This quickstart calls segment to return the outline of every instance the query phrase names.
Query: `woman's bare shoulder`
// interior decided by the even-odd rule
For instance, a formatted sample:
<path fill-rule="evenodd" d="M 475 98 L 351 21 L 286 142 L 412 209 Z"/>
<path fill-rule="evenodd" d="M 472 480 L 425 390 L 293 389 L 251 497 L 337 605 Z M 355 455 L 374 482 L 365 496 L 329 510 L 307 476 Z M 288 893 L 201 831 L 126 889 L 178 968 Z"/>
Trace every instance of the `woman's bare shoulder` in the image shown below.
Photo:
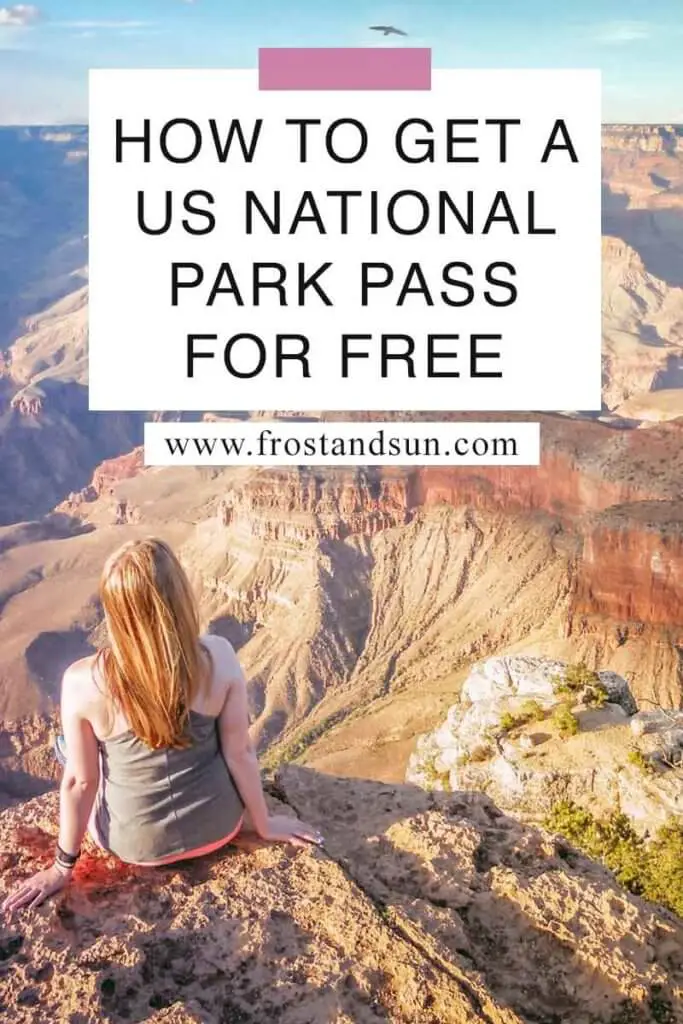
<path fill-rule="evenodd" d="M 225 638 L 216 634 L 204 634 L 200 638 L 200 642 L 210 654 L 213 665 L 213 674 L 215 679 L 223 684 L 228 683 L 240 673 L 239 663 L 233 645 Z"/>
<path fill-rule="evenodd" d="M 219 634 L 205 633 L 199 637 L 201 644 L 211 651 L 212 654 L 223 655 L 227 652 L 232 652 L 234 655 L 234 649 L 231 643 L 225 638 Z"/>
<path fill-rule="evenodd" d="M 94 701 L 99 701 L 103 695 L 97 683 L 97 678 L 100 673 L 97 654 L 93 654 L 73 662 L 65 671 L 63 677 L 63 692 L 69 696 L 73 702 L 80 704 L 90 704 Z"/>

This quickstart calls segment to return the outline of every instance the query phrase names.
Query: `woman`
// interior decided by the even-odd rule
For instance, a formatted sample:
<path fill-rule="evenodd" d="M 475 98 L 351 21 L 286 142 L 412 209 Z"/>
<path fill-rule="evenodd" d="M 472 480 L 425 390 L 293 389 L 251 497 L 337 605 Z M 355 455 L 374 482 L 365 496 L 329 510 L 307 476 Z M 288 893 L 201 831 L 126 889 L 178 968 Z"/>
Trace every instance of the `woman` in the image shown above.
<path fill-rule="evenodd" d="M 268 814 L 255 752 L 250 742 L 246 682 L 232 646 L 218 636 L 200 636 L 198 613 L 188 579 L 170 548 L 162 541 L 151 539 L 127 543 L 109 558 L 99 586 L 110 646 L 70 666 L 63 677 L 61 711 L 66 763 L 60 791 L 60 826 L 54 864 L 18 886 L 6 899 L 2 909 L 11 913 L 23 906 L 34 907 L 69 884 L 86 830 L 98 845 L 128 863 L 146 866 L 173 863 L 220 849 L 244 829 L 271 841 L 300 845 L 323 842 L 319 833 L 297 819 Z"/>

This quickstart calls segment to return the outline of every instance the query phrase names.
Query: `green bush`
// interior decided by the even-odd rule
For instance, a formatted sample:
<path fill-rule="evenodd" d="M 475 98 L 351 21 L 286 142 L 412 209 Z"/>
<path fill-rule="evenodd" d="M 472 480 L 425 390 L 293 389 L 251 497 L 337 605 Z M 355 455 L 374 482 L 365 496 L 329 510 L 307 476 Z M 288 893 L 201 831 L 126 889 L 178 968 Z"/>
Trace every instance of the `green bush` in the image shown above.
<path fill-rule="evenodd" d="M 521 709 L 521 713 L 524 717 L 526 722 L 539 722 L 545 720 L 545 710 L 539 702 L 533 699 L 529 699 L 524 702 Z"/>
<path fill-rule="evenodd" d="M 627 890 L 666 907 L 683 917 L 683 824 L 672 822 L 660 828 L 653 840 L 648 844 L 635 832 L 627 816 L 616 812 L 601 820 L 571 801 L 564 800 L 555 804 L 545 823 L 546 828 L 563 835 L 575 846 L 587 855 L 604 863 Z"/>
<path fill-rule="evenodd" d="M 584 662 L 567 665 L 564 675 L 564 683 L 571 691 L 575 692 L 580 690 L 587 686 L 594 686 L 600 682 L 598 673 L 588 668 Z"/>
<path fill-rule="evenodd" d="M 511 730 L 520 723 L 518 717 L 507 711 L 502 713 L 500 720 L 500 728 L 506 732 Z"/>
<path fill-rule="evenodd" d="M 655 769 L 651 761 L 647 759 L 643 752 L 639 748 L 634 748 L 629 751 L 627 758 L 628 762 L 638 768 L 643 774 L 650 775 L 654 774 Z"/>
<path fill-rule="evenodd" d="M 542 721 L 545 716 L 544 708 L 535 700 L 530 699 L 525 701 L 517 713 L 508 711 L 503 712 L 500 718 L 500 726 L 504 732 L 508 732 L 514 728 L 525 725 L 533 721 Z"/>
<path fill-rule="evenodd" d="M 683 917 L 683 825 L 679 822 L 671 822 L 660 828 L 655 838 L 648 846 L 648 871 L 643 893 L 646 898 L 666 906 L 679 916 Z"/>
<path fill-rule="evenodd" d="M 578 720 L 567 704 L 559 704 L 553 713 L 552 718 L 552 723 L 558 731 L 562 738 L 567 738 L 578 733 L 579 729 L 579 724 Z"/>
<path fill-rule="evenodd" d="M 603 684 L 597 683 L 588 685 L 583 692 L 583 700 L 586 705 L 596 708 L 603 708 L 608 699 L 609 695 Z"/>
<path fill-rule="evenodd" d="M 440 784 L 444 790 L 450 792 L 450 773 L 447 771 L 439 771 L 435 765 L 436 755 L 429 760 L 422 763 L 421 770 L 422 774 L 430 787 Z"/>
<path fill-rule="evenodd" d="M 593 706 L 603 706 L 608 696 L 607 692 L 600 682 L 599 674 L 595 671 L 588 668 L 584 662 L 566 665 L 563 676 L 554 675 L 551 679 L 556 693 L 568 696 L 575 695 L 587 688 L 596 702 Z"/>

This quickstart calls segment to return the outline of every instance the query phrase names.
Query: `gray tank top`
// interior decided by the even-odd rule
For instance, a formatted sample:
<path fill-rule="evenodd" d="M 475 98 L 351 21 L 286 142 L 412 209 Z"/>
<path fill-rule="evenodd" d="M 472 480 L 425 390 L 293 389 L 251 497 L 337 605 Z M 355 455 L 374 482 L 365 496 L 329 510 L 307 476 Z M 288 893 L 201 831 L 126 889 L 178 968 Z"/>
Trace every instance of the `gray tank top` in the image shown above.
<path fill-rule="evenodd" d="M 131 863 L 145 863 L 184 853 L 220 840 L 231 834 L 238 826 L 244 806 L 221 753 L 216 718 L 191 710 L 189 723 L 194 744 L 189 748 L 152 750 L 130 731 L 99 743 L 101 763 L 101 780 L 96 809 L 95 823 L 103 846 L 124 861 Z"/>

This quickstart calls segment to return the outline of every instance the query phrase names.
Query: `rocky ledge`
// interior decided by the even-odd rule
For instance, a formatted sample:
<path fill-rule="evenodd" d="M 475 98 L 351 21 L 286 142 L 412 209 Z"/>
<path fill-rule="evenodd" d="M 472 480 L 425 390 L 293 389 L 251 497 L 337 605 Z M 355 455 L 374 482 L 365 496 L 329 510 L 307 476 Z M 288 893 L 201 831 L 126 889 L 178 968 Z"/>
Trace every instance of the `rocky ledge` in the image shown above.
<path fill-rule="evenodd" d="M 683 713 L 658 709 L 639 711 L 626 679 L 611 671 L 594 672 L 584 667 L 538 656 L 493 657 L 474 665 L 462 689 L 459 701 L 451 706 L 441 727 L 419 738 L 405 775 L 408 782 L 439 790 L 471 789 L 485 792 L 505 810 L 531 822 L 541 823 L 559 801 L 570 800 L 592 812 L 608 815 L 616 810 L 626 814 L 640 834 L 651 834 L 671 820 L 683 820 Z"/>
<path fill-rule="evenodd" d="M 683 921 L 623 891 L 607 871 L 546 834 L 511 821 L 482 794 L 431 794 L 418 788 L 330 777 L 288 765 L 270 787 L 270 802 L 285 814 L 293 810 L 325 831 L 327 848 L 298 850 L 243 840 L 236 847 L 182 868 L 133 869 L 88 848 L 69 889 L 47 905 L 4 922 L 0 931 L 0 1000 L 12 1024 L 146 1021 L 155 1024 L 372 1024 L 389 1021 L 398 1024 L 526 1024 L 683 1021 Z M 49 860 L 56 833 L 56 794 L 49 794 L 0 815 L 1 886 L 3 891 Z"/>

